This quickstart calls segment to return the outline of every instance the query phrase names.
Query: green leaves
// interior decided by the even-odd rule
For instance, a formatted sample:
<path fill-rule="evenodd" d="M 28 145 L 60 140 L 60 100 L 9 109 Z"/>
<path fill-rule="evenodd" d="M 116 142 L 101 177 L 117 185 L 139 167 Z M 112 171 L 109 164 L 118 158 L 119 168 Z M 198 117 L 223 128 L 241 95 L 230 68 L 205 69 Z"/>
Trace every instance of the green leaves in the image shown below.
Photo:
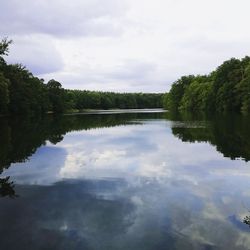
<path fill-rule="evenodd" d="M 223 112 L 226 111 L 242 111 L 246 112 L 250 111 L 250 57 L 246 57 L 241 60 L 233 58 L 225 62 L 209 75 L 207 76 L 191 76 L 183 77 L 174 83 L 168 95 L 165 95 L 164 102 L 164 106 L 173 109 L 192 110 L 190 111 L 199 110 L 206 110 Z"/>
<path fill-rule="evenodd" d="M 0 43 L 0 55 L 8 55 L 9 51 L 9 45 L 13 42 L 12 40 L 8 40 L 8 38 L 3 38 Z"/>
<path fill-rule="evenodd" d="M 9 84 L 9 80 L 5 78 L 3 74 L 0 71 L 0 114 L 4 114 L 7 113 L 8 109 L 9 99 L 9 88 L 8 90 Z"/>

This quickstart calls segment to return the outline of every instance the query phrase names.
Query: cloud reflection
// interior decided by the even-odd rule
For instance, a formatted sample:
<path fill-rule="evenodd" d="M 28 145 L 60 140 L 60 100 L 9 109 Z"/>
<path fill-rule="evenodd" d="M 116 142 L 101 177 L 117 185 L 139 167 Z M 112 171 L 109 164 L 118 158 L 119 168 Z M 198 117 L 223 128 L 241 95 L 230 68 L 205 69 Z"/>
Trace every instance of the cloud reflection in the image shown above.
<path fill-rule="evenodd" d="M 250 198 L 246 190 L 250 190 L 248 163 L 227 159 L 208 143 L 193 143 L 183 142 L 174 136 L 171 131 L 174 122 L 170 123 L 163 120 L 143 121 L 143 125 L 131 125 L 74 132 L 66 135 L 62 141 L 55 145 L 48 143 L 30 158 L 30 162 L 14 164 L 4 174 L 10 174 L 17 184 L 17 192 L 22 197 L 15 202 L 15 208 L 8 200 L 0 206 L 1 231 L 4 235 L 4 240 L 0 242 L 0 247 L 4 249 L 16 249 L 18 244 L 27 248 L 34 246 L 42 248 L 47 241 L 49 249 L 164 249 L 168 246 L 172 249 L 248 249 L 250 238 L 247 230 L 237 226 L 237 222 L 242 221 L 247 214 L 247 209 L 241 202 Z M 11 237 L 18 240 L 10 241 Z M 24 229 L 20 234 L 20 228 Z"/>

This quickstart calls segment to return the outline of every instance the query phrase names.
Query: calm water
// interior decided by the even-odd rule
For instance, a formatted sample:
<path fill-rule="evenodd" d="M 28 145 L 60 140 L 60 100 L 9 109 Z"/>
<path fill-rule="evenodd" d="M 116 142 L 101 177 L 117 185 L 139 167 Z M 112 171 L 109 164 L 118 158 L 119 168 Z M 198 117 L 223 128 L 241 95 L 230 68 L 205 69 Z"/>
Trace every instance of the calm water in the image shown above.
<path fill-rule="evenodd" d="M 141 113 L 99 112 L 95 114 L 71 115 L 56 118 L 48 117 L 41 119 L 0 119 L 0 196 L 0 250 L 18 249 L 85 250 L 119 250 L 208 249 L 250 249 L 250 228 L 246 223 L 250 214 L 250 142 L 250 117 L 231 115 L 214 117 L 179 115 L 154 111 Z"/>

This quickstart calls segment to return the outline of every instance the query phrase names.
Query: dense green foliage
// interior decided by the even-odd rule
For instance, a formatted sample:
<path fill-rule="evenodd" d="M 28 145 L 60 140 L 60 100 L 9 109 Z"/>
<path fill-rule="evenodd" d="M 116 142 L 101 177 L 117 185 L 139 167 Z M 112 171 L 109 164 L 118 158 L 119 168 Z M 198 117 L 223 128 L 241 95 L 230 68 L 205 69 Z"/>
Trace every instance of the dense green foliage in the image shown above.
<path fill-rule="evenodd" d="M 199 76 L 201 75 L 195 76 L 191 75 L 182 77 L 173 84 L 169 92 L 164 95 L 163 105 L 167 109 L 175 109 L 193 111 L 217 111 L 221 112 L 228 111 L 241 111 L 246 112 L 250 110 L 250 57 L 246 57 L 241 60 L 233 58 L 225 62 L 209 75 Z"/>
<path fill-rule="evenodd" d="M 43 79 L 40 79 L 36 77 L 23 66 L 20 64 L 7 64 L 3 57 L 8 55 L 9 45 L 13 42 L 6 39 L 3 39 L 0 43 L 0 114 L 42 114 L 47 112 L 62 113 L 68 110 L 99 109 L 122 108 L 158 108 L 162 107 L 162 98 L 163 94 L 124 93 L 102 92 L 92 91 L 70 90 L 63 89 L 61 83 L 53 79 L 46 84 Z"/>
<path fill-rule="evenodd" d="M 67 96 L 69 96 L 68 100 L 72 103 L 68 104 L 74 109 L 103 109 L 118 108 L 122 109 L 137 108 L 158 108 L 162 107 L 162 100 L 163 94 L 147 93 L 125 93 L 103 92 L 92 91 L 70 90 L 66 90 Z"/>

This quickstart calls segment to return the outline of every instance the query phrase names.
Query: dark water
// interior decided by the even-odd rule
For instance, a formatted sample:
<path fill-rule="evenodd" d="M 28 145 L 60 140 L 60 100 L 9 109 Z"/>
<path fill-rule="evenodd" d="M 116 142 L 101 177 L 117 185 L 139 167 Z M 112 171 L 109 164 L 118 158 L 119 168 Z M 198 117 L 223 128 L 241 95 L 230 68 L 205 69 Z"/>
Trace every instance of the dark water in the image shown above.
<path fill-rule="evenodd" d="M 121 250 L 202 249 L 206 250 L 215 249 L 250 249 L 250 229 L 248 225 L 250 212 L 250 117 L 235 115 L 206 116 L 202 115 L 174 114 L 158 112 L 134 113 L 100 112 L 96 114 L 72 115 L 67 116 L 26 119 L 0 119 L 0 196 L 0 250 L 17 249 L 32 249 L 71 250 L 90 249 Z"/>

